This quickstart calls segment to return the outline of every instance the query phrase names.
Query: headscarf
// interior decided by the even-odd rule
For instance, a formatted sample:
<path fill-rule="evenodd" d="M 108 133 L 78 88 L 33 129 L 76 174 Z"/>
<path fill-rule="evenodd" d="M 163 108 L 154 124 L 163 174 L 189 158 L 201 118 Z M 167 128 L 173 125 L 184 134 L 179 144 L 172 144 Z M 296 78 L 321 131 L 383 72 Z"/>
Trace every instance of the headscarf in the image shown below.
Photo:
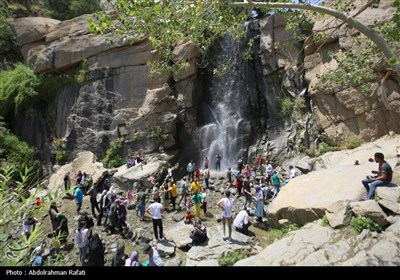
<path fill-rule="evenodd" d="M 134 251 L 133 251 L 130 257 L 131 261 L 131 266 L 141 266 L 140 262 L 138 260 L 139 254 L 136 250 Z"/>

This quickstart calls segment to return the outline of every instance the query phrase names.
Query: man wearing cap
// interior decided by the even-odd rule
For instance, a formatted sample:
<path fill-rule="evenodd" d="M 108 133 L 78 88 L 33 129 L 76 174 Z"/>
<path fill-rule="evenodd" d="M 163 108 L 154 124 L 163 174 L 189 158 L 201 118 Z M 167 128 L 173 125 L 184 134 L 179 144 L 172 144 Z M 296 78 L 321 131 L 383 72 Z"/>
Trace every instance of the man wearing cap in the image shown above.
<path fill-rule="evenodd" d="M 149 257 L 148 262 L 148 266 L 164 266 L 164 264 L 160 256 L 158 251 L 150 245 L 146 243 L 143 248 L 143 253 L 148 255 Z"/>

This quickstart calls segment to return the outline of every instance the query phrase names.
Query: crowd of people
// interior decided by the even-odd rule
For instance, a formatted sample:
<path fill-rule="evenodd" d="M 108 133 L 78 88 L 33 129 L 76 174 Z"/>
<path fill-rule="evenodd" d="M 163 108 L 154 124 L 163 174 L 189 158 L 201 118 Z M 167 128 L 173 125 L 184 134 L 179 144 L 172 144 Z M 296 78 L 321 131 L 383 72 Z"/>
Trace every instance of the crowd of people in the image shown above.
<path fill-rule="evenodd" d="M 165 240 L 163 225 L 163 213 L 184 210 L 183 223 L 193 225 L 192 229 L 188 234 L 192 241 L 191 246 L 200 246 L 208 240 L 207 229 L 203 220 L 207 215 L 207 199 L 209 191 L 211 174 L 208 157 L 205 157 L 202 171 L 192 159 L 186 167 L 187 174 L 177 182 L 174 177 L 174 169 L 169 165 L 166 176 L 161 182 L 157 176 L 150 177 L 151 188 L 136 186 L 136 189 L 129 187 L 126 193 L 126 197 L 116 194 L 111 187 L 110 178 L 104 182 L 100 191 L 98 183 L 93 181 L 93 177 L 84 172 L 79 171 L 75 176 L 73 194 L 77 208 L 78 222 L 73 239 L 76 246 L 79 250 L 79 258 L 81 266 L 103 266 L 105 262 L 104 257 L 105 248 L 100 235 L 93 230 L 94 227 L 104 225 L 104 231 L 110 234 L 119 234 L 124 238 L 131 230 L 126 222 L 129 213 L 126 205 L 135 204 L 139 222 L 146 222 L 146 212 L 151 219 L 155 242 Z M 272 163 L 259 155 L 254 165 L 245 162 L 243 157 L 239 158 L 235 170 L 228 168 L 226 172 L 227 183 L 223 197 L 215 204 L 221 211 L 221 217 L 223 236 L 224 241 L 233 242 L 232 235 L 232 229 L 245 235 L 251 235 L 249 228 L 252 224 L 250 216 L 255 216 L 254 223 L 262 223 L 264 215 L 264 205 L 268 203 L 278 195 L 281 187 L 289 180 L 297 176 L 296 169 L 290 165 L 285 180 L 279 172 L 279 167 L 273 168 Z M 45 254 L 42 247 L 32 253 L 32 265 L 44 265 L 46 260 L 55 258 L 63 244 L 67 243 L 69 234 L 68 221 L 66 215 L 58 210 L 57 203 L 53 201 L 50 205 L 48 212 L 52 228 L 51 237 L 57 239 L 59 243 Z M 141 263 L 139 259 L 139 253 L 136 249 L 129 255 L 125 254 L 125 244 L 122 240 L 118 246 L 117 251 L 112 259 L 111 266 L 162 266 L 163 262 L 157 249 L 146 242 L 142 252 L 148 256 L 148 261 Z M 392 180 L 392 170 L 389 164 L 385 161 L 383 153 L 376 153 L 374 159 L 378 164 L 378 170 L 373 172 L 374 176 L 368 176 L 362 182 L 368 193 L 365 199 L 373 199 L 377 187 L 387 185 Z M 24 235 L 28 238 L 34 229 L 37 219 L 31 216 L 24 220 L 23 229 Z M 232 189 L 236 189 L 236 197 L 244 196 L 244 202 L 239 212 L 235 215 L 233 208 Z M 85 195 L 89 196 L 92 215 L 81 213 L 83 199 Z M 64 178 L 65 191 L 69 193 L 71 189 L 71 181 L 68 173 Z M 215 170 L 219 173 L 222 156 L 217 154 L 215 158 Z M 37 197 L 36 202 L 38 208 L 44 203 Z"/>

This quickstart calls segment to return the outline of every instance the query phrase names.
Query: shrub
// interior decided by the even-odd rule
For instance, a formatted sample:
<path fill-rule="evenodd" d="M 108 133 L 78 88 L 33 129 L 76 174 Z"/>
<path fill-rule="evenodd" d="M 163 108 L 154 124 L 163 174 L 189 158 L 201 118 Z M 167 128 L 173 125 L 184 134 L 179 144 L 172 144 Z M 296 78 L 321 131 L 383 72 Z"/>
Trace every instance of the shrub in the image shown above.
<path fill-rule="evenodd" d="M 225 256 L 218 259 L 218 262 L 220 266 L 231 266 L 240 260 L 245 258 L 245 256 L 241 253 L 238 251 L 231 251 Z"/>
<path fill-rule="evenodd" d="M 298 225 L 293 223 L 288 225 L 287 225 L 282 228 L 276 229 L 270 229 L 268 232 L 268 243 L 272 243 L 274 241 L 278 239 L 280 239 L 287 235 L 287 233 L 294 230 L 297 230 L 301 227 Z"/>
<path fill-rule="evenodd" d="M 37 88 L 40 83 L 39 77 L 35 75 L 33 71 L 26 64 L 18 63 L 14 69 L 10 70 L 0 71 L 0 111 L 2 116 L 7 116 L 7 114 L 13 111 L 16 112 L 21 109 L 35 98 L 38 96 Z"/>
<path fill-rule="evenodd" d="M 0 158 L 5 158 L 6 162 L 15 166 L 20 167 L 17 169 L 17 173 L 21 172 L 24 165 L 29 166 L 38 171 L 40 167 L 40 163 L 37 159 L 37 150 L 29 145 L 25 142 L 20 140 L 17 136 L 11 133 L 5 126 L 4 122 L 2 121 L 2 117 L 0 117 Z"/>
<path fill-rule="evenodd" d="M 358 233 L 360 233 L 365 229 L 372 231 L 379 232 L 381 231 L 381 227 L 376 223 L 369 218 L 367 217 L 360 216 L 358 217 L 353 217 L 350 224 Z"/>
<path fill-rule="evenodd" d="M 325 216 L 324 216 L 322 220 L 322 226 L 326 227 L 330 226 L 328 218 Z"/>
<path fill-rule="evenodd" d="M 148 129 L 147 139 L 148 139 L 154 142 L 157 146 L 161 144 L 168 138 L 168 134 L 164 133 L 163 129 L 159 126 L 149 126 Z"/>
<path fill-rule="evenodd" d="M 110 147 L 107 149 L 106 154 L 102 161 L 103 165 L 107 168 L 111 168 L 122 165 L 127 161 L 122 157 L 123 148 L 123 144 L 125 140 L 124 138 L 119 138 L 110 142 Z"/>
<path fill-rule="evenodd" d="M 279 116 L 282 119 L 286 119 L 290 117 L 292 115 L 295 103 L 288 97 L 286 97 L 278 101 L 278 105 L 280 109 Z"/>
<path fill-rule="evenodd" d="M 340 144 L 341 149 L 354 149 L 358 147 L 362 144 L 362 140 L 357 136 L 353 136 L 349 138 L 341 143 L 341 146 Z"/>
<path fill-rule="evenodd" d="M 83 1 L 79 0 L 43 0 L 43 4 L 48 11 L 47 14 L 49 17 L 60 20 L 64 20 L 71 19 L 80 15 L 93 13 L 101 10 L 98 0 L 87 0 Z"/>

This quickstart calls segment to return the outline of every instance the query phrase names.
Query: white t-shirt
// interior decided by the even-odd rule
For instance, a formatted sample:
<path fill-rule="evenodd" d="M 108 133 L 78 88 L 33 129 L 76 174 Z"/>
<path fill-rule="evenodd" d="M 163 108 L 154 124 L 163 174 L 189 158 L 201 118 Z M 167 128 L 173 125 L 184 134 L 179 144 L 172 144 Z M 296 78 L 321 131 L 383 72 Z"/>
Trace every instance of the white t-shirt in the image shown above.
<path fill-rule="evenodd" d="M 266 171 L 269 176 L 271 176 L 273 173 L 273 168 L 271 164 L 268 164 L 266 168 Z"/>
<path fill-rule="evenodd" d="M 149 209 L 151 210 L 153 220 L 154 219 L 161 219 L 161 211 L 163 207 L 161 203 L 155 202 L 151 204 L 150 204 L 148 208 Z"/>
<path fill-rule="evenodd" d="M 248 222 L 248 214 L 246 210 L 241 210 L 236 217 L 233 223 L 235 227 L 242 229 L 244 224 L 247 224 Z"/>
<path fill-rule="evenodd" d="M 88 245 L 89 241 L 88 238 L 88 234 L 89 232 L 87 228 L 84 228 L 80 230 L 77 229 L 75 232 L 75 243 L 79 248 L 83 248 Z"/>
<path fill-rule="evenodd" d="M 290 178 L 292 178 L 296 177 L 296 169 L 294 168 L 293 167 L 290 171 Z"/>
<path fill-rule="evenodd" d="M 224 217 L 228 217 L 228 218 L 232 216 L 232 203 L 231 199 L 230 199 L 226 197 L 226 198 L 221 199 L 218 203 L 222 208 L 222 216 Z"/>

